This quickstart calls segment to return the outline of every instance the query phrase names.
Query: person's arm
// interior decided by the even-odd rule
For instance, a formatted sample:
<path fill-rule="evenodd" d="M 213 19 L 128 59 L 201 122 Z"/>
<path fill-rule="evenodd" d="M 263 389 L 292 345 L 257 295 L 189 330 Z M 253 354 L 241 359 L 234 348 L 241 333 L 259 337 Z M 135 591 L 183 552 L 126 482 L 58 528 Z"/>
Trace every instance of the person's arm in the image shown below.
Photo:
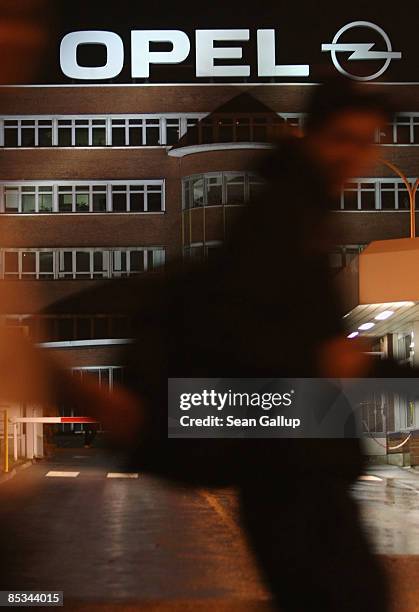
<path fill-rule="evenodd" d="M 0 327 L 0 402 L 24 402 L 43 405 L 46 416 L 56 414 L 59 407 L 68 406 L 76 410 L 79 416 L 91 416 L 99 420 L 118 440 L 130 442 L 135 439 L 141 425 L 140 401 L 132 394 L 121 387 L 116 387 L 111 391 L 100 387 L 92 380 L 86 378 L 82 381 L 76 378 L 52 355 L 44 349 L 36 347 L 25 337 L 11 328 Z"/>

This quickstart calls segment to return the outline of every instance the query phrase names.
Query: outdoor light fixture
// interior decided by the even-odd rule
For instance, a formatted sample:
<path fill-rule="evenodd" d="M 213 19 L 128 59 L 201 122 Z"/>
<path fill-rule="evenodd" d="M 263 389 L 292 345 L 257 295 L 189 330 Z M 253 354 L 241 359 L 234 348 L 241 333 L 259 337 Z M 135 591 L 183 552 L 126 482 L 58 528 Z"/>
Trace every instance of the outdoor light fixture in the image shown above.
<path fill-rule="evenodd" d="M 393 315 L 394 313 L 394 311 L 390 310 L 385 310 L 376 316 L 375 315 L 375 320 L 383 321 L 387 319 Z"/>
<path fill-rule="evenodd" d="M 373 326 L 374 328 L 375 323 L 371 322 L 368 322 L 363 324 L 358 327 L 358 330 L 363 331 L 365 331 L 371 329 Z"/>
<path fill-rule="evenodd" d="M 355 331 L 351 333 L 346 337 L 350 339 L 354 338 L 359 335 L 359 332 L 357 331 Z"/>

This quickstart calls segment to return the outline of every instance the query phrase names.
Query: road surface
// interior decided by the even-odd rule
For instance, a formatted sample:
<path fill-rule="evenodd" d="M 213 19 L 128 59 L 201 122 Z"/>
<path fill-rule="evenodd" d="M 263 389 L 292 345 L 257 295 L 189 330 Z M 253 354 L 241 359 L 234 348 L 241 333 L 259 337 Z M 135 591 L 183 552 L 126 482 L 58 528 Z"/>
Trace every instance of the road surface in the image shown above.
<path fill-rule="evenodd" d="M 18 473 L 16 477 L 0 485 L 1 554 L 4 561 L 0 577 L 0 589 L 63 590 L 66 608 L 92 612 L 110 610 L 212 610 L 242 612 L 270 610 L 269 597 L 263 585 L 238 523 L 234 490 L 224 490 L 219 492 L 191 489 L 139 473 L 130 473 L 98 449 L 63 448 L 52 459 L 40 462 Z M 372 536 L 377 553 L 387 556 L 385 561 L 394 582 L 394 609 L 400 612 L 419 610 L 419 511 L 419 473 L 408 472 L 406 478 L 390 480 L 388 473 L 376 471 L 378 478 L 363 480 L 354 487 L 354 494 L 361 504 L 366 527 Z"/>

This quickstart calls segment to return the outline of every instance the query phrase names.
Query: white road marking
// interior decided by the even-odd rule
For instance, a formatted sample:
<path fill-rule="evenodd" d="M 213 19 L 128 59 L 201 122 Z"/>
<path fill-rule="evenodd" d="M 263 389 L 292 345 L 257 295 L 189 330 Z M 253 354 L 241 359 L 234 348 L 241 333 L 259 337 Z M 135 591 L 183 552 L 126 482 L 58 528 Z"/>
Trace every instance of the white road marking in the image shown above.
<path fill-rule="evenodd" d="M 77 455 L 73 456 L 73 459 L 90 459 L 91 457 L 87 455 Z"/>
<path fill-rule="evenodd" d="M 79 476 L 80 472 L 66 471 L 50 471 L 44 476 L 49 477 L 67 477 L 74 478 L 78 476 Z"/>
<path fill-rule="evenodd" d="M 383 480 L 383 479 L 373 475 L 362 475 L 357 479 L 363 481 L 367 481 L 382 482 Z"/>
<path fill-rule="evenodd" d="M 139 477 L 138 473 L 122 473 L 114 472 L 110 472 L 108 473 L 107 474 L 107 478 L 122 478 L 135 479 Z"/>

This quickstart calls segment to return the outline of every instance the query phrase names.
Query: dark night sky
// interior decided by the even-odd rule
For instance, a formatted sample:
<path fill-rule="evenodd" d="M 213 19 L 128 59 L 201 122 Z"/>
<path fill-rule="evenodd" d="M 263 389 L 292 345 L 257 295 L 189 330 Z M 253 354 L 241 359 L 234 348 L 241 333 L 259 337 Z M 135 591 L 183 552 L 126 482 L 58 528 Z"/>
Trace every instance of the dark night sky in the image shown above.
<path fill-rule="evenodd" d="M 321 42 L 330 42 L 339 28 L 347 23 L 357 20 L 371 21 L 381 26 L 391 38 L 393 49 L 403 53 L 402 60 L 394 61 L 381 80 L 390 81 L 419 81 L 419 12 L 418 3 L 411 0 L 392 3 L 388 0 L 364 2 L 353 0 L 335 2 L 323 1 L 284 1 L 256 2 L 208 0 L 204 3 L 198 1 L 194 2 L 152 1 L 148 5 L 144 2 L 121 0 L 94 2 L 75 0 L 62 0 L 51 5 L 60 9 L 57 17 L 55 32 L 51 30 L 50 43 L 43 73 L 39 78 L 39 82 L 69 82 L 68 78 L 61 74 L 59 64 L 59 42 L 65 33 L 79 29 L 107 29 L 118 33 L 123 39 L 125 47 L 125 69 L 118 78 L 118 82 L 132 82 L 130 74 L 130 29 L 181 29 L 188 33 L 193 44 L 193 30 L 200 28 L 250 28 L 252 41 L 240 45 L 244 48 L 244 62 L 255 66 L 255 32 L 258 27 L 276 28 L 279 46 L 278 63 L 309 63 L 311 67 L 311 80 L 315 80 L 331 66 L 330 54 L 320 52 Z M 159 67 L 153 69 L 151 80 L 157 81 L 183 82 L 194 81 L 194 47 L 192 43 L 191 55 L 185 65 L 167 69 Z M 80 62 L 93 65 L 102 63 L 103 51 L 88 46 L 80 58 Z M 374 37 L 371 32 L 353 32 L 347 42 L 372 42 Z M 371 62 L 351 62 L 351 68 L 371 71 Z"/>

